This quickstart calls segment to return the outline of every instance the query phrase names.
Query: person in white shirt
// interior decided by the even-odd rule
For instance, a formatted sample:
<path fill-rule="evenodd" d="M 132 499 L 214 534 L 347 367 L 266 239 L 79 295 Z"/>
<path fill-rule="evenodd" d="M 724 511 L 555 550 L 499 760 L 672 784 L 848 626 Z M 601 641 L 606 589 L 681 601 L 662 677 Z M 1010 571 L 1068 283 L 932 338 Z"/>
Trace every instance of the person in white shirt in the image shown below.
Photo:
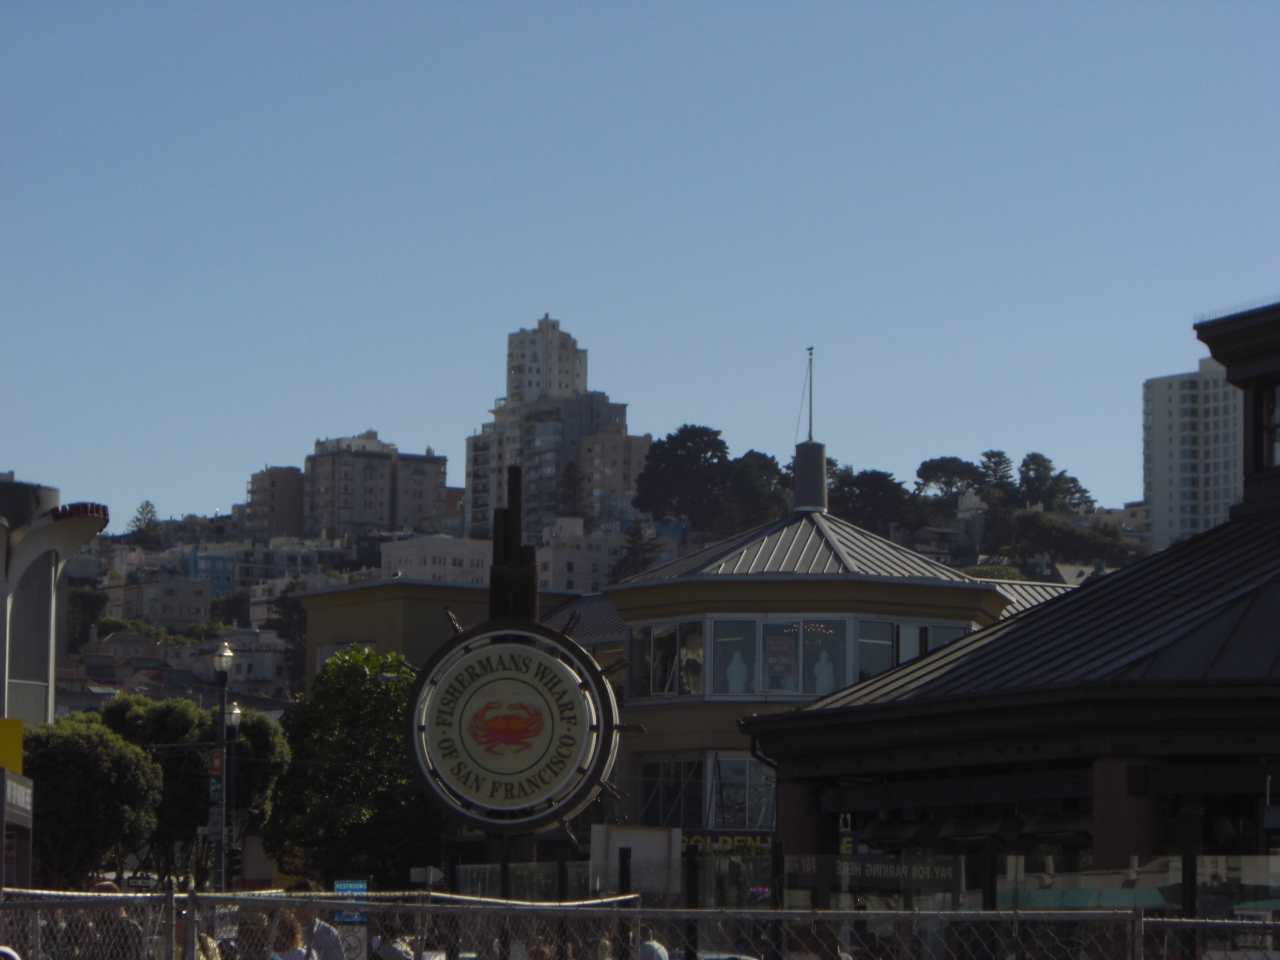
<path fill-rule="evenodd" d="M 301 925 L 304 946 L 307 960 L 346 960 L 340 937 L 334 928 L 317 917 L 313 907 L 304 906 L 298 908 L 295 913 Z M 322 893 L 322 888 L 311 880 L 301 880 L 289 887 L 287 893 Z"/>

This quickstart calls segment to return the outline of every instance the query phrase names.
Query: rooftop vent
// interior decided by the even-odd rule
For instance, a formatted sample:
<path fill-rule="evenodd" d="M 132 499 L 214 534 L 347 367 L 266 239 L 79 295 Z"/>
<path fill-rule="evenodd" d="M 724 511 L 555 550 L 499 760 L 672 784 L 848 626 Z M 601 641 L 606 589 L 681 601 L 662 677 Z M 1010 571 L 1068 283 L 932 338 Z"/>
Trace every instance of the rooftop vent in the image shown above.
<path fill-rule="evenodd" d="M 794 510 L 826 512 L 828 505 L 825 444 L 810 440 L 796 444 L 793 480 Z"/>

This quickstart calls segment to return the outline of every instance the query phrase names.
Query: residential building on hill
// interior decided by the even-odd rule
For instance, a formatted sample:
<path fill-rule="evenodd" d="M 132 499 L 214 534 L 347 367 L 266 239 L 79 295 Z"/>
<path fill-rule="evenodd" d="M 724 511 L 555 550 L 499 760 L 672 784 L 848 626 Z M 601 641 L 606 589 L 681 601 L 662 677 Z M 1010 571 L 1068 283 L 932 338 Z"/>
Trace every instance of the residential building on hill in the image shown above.
<path fill-rule="evenodd" d="M 267 467 L 251 476 L 247 490 L 246 513 L 246 533 L 256 542 L 266 542 L 275 537 L 301 537 L 303 533 L 303 473 L 298 467 Z"/>
<path fill-rule="evenodd" d="M 306 458 L 304 470 L 303 527 L 307 535 L 331 538 L 374 534 L 399 528 L 425 529 L 434 517 L 449 510 L 446 480 L 447 457 L 435 455 L 431 447 L 423 454 L 401 453 L 394 444 L 381 441 L 373 429 L 354 437 L 316 440 L 314 453 Z"/>
<path fill-rule="evenodd" d="M 104 588 L 109 598 L 104 613 L 106 617 L 126 619 L 140 619 L 176 632 L 211 621 L 212 585 L 183 576 L 171 574 L 158 576 L 138 582 L 110 583 Z"/>
<path fill-rule="evenodd" d="M 507 395 L 495 401 L 491 420 L 467 441 L 464 531 L 470 537 L 489 537 L 493 510 L 508 502 L 504 486 L 507 466 L 522 465 L 525 488 L 523 495 L 524 537 L 531 542 L 562 513 L 560 479 L 567 465 L 576 464 L 584 477 L 584 494 L 594 517 L 633 517 L 630 501 L 651 437 L 628 437 L 625 404 L 612 403 L 606 393 L 587 390 L 587 352 L 548 315 L 539 320 L 534 329 L 522 329 L 508 336 L 506 369 Z"/>
<path fill-rule="evenodd" d="M 399 577 L 409 580 L 487 585 L 492 552 L 491 541 L 460 538 L 438 534 L 425 536 L 387 541 L 380 545 L 382 578 L 386 579 Z"/>
<path fill-rule="evenodd" d="M 1144 520 L 1154 546 L 1159 549 L 1225 522 L 1231 505 L 1241 501 L 1243 490 L 1240 432 L 1242 422 L 1242 391 L 1225 380 L 1223 365 L 1211 358 L 1204 358 L 1195 372 L 1150 379 L 1143 386 L 1143 439 L 1144 499 L 1149 517 Z"/>

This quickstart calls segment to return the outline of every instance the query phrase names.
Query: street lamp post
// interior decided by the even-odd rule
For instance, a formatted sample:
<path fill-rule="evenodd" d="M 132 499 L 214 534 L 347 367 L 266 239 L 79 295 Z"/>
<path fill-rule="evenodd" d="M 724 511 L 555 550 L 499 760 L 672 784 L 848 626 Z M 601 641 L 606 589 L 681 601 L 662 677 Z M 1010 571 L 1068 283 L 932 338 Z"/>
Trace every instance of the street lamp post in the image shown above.
<path fill-rule="evenodd" d="M 221 781 L 217 809 L 215 865 L 215 885 L 218 892 L 225 892 L 226 834 L 226 788 L 227 782 L 226 749 L 227 685 L 234 657 L 234 653 L 227 643 L 223 641 L 212 656 L 215 675 L 220 691 L 220 704 L 217 731 L 217 751 L 219 759 Z"/>
<path fill-rule="evenodd" d="M 226 820 L 228 827 L 226 842 L 227 847 L 234 848 L 237 840 L 236 833 L 235 751 L 238 738 L 238 729 L 243 715 L 238 703 L 233 702 L 226 716 L 227 740 L 227 754 L 225 762 L 225 774 L 227 782 L 226 795 Z M 234 888 L 234 875 L 225 878 L 225 887 Z M 226 869 L 227 860 L 224 856 L 224 872 Z"/>

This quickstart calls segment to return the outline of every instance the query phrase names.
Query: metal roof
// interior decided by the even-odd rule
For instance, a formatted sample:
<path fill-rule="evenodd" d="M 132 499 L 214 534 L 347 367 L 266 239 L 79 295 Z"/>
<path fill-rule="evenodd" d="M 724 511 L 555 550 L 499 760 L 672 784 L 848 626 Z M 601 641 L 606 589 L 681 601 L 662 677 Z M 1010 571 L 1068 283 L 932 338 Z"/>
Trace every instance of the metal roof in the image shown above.
<path fill-rule="evenodd" d="M 1040 689 L 1123 682 L 1250 681 L 1280 678 L 1280 515 L 1268 514 L 1232 521 L 1176 545 L 1133 566 L 1061 594 L 951 644 L 938 652 L 805 706 L 806 711 L 1001 694 Z"/>
<path fill-rule="evenodd" d="M 753 529 L 623 580 L 621 586 L 633 586 L 694 577 L 742 577 L 785 574 L 920 578 L 978 585 L 980 581 L 831 515 L 813 511 L 798 511 L 787 517 Z"/>
<path fill-rule="evenodd" d="M 1001 619 L 1006 618 L 1073 589 L 1072 585 L 1026 581 L 1013 581 L 984 579 L 982 582 L 996 586 L 998 590 L 1012 602 L 1001 612 Z"/>
<path fill-rule="evenodd" d="M 574 639 L 581 643 L 588 644 L 606 639 L 616 639 L 627 634 L 628 628 L 618 614 L 611 599 L 605 594 L 595 593 L 580 596 L 559 607 L 541 619 L 544 625 L 556 630 L 563 630 L 572 615 L 576 612 L 581 614 L 581 619 L 574 632 Z"/>

